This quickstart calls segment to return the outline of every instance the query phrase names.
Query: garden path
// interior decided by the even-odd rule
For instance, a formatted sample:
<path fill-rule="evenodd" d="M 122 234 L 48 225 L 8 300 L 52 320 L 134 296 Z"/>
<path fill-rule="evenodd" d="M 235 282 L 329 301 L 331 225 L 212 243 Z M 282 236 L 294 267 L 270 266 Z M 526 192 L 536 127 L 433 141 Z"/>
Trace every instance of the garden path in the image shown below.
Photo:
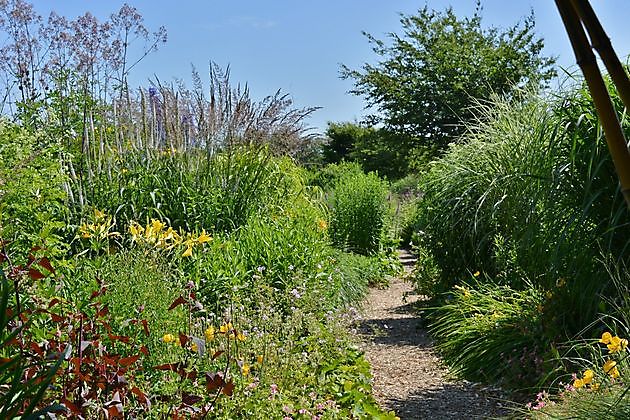
<path fill-rule="evenodd" d="M 392 410 L 402 419 L 479 419 L 496 417 L 506 414 L 505 404 L 497 391 L 479 385 L 449 377 L 448 372 L 434 351 L 432 341 L 423 325 L 423 319 L 417 315 L 416 303 L 424 298 L 414 293 L 412 285 L 403 276 L 391 279 L 387 289 L 371 289 L 360 315 L 355 324 L 365 356 L 372 366 L 374 396 L 383 409 Z M 412 270 L 415 259 L 409 252 L 401 250 L 400 257 L 407 274 Z"/>

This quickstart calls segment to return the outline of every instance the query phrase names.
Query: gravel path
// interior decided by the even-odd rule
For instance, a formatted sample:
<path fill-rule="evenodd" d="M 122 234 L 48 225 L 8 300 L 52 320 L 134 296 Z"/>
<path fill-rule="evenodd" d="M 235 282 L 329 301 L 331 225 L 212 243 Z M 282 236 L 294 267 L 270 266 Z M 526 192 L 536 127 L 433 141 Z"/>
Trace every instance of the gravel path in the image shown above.
<path fill-rule="evenodd" d="M 441 364 L 433 349 L 432 342 L 414 308 L 416 302 L 423 297 L 414 294 L 410 284 L 401 278 L 392 278 L 388 288 L 383 290 L 372 289 L 356 322 L 357 330 L 366 357 L 372 367 L 374 395 L 382 408 L 395 411 L 401 419 L 476 419 L 493 418 L 506 414 L 501 402 L 501 397 L 497 392 L 468 382 L 449 378 L 448 372 Z M 405 251 L 401 251 L 401 259 L 407 272 L 413 267 L 414 260 L 412 255 Z"/>

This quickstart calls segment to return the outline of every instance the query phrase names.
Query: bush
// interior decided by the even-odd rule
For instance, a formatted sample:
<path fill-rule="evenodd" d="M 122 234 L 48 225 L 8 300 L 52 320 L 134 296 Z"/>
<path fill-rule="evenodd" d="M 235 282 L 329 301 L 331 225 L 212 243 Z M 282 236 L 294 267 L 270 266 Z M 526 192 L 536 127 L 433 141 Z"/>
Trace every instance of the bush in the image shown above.
<path fill-rule="evenodd" d="M 374 173 L 351 175 L 338 181 L 332 193 L 331 208 L 330 236 L 335 246 L 341 249 L 347 249 L 362 254 L 368 254 L 379 250 L 383 236 L 383 229 L 385 225 L 387 210 L 386 204 L 387 188 L 386 183 L 378 178 Z"/>

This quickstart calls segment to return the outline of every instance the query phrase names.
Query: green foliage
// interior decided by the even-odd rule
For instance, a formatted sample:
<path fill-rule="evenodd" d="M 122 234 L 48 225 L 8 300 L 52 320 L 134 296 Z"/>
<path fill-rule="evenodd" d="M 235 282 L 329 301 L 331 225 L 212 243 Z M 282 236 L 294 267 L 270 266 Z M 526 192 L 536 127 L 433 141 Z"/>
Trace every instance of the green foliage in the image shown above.
<path fill-rule="evenodd" d="M 64 229 L 67 216 L 66 205 L 67 197 L 63 187 L 66 181 L 60 163 L 61 150 L 58 144 L 48 139 L 41 133 L 32 133 L 19 126 L 0 119 L 0 237 L 6 240 L 15 241 L 14 250 L 28 250 L 32 244 L 41 244 L 44 240 L 50 244 L 61 241 L 61 236 L 67 234 Z"/>
<path fill-rule="evenodd" d="M 451 366 L 454 372 L 475 381 L 498 383 L 506 388 L 524 391 L 529 391 L 538 383 L 545 372 L 543 362 L 547 358 L 540 307 L 544 299 L 540 292 L 532 288 L 522 291 L 518 291 L 506 286 L 477 282 L 472 287 L 458 286 L 450 293 L 443 305 L 429 309 L 430 331 L 439 340 L 438 349 L 446 362 Z"/>
<path fill-rule="evenodd" d="M 514 274 L 505 278 L 515 288 L 527 287 L 523 279 L 532 278 L 536 286 L 552 293 L 545 310 L 549 315 L 548 329 L 565 329 L 568 334 L 576 333 L 593 320 L 600 303 L 592 297 L 605 290 L 607 281 L 596 279 L 601 268 L 597 260 L 601 250 L 620 258 L 628 247 L 628 226 L 624 222 L 625 205 L 618 189 L 613 166 L 598 128 L 595 113 L 582 91 L 561 103 L 545 103 L 543 99 L 530 98 L 524 101 L 500 101 L 485 110 L 482 123 L 470 130 L 467 143 L 452 147 L 444 157 L 434 163 L 423 178 L 422 187 L 425 192 L 417 216 L 416 230 L 419 244 L 428 248 L 442 275 L 436 285 L 436 292 L 447 290 L 469 271 L 481 270 L 493 277 L 503 271 L 512 270 Z M 556 287 L 566 282 L 567 287 Z"/>
<path fill-rule="evenodd" d="M 300 185 L 294 184 L 296 170 L 289 167 L 289 163 L 280 159 L 273 159 L 265 149 L 248 149 L 244 148 L 208 157 L 198 152 L 184 153 L 152 153 L 132 152 L 121 155 L 113 155 L 107 164 L 111 169 L 107 172 L 100 173 L 85 186 L 78 184 L 74 188 L 85 188 L 88 203 L 115 216 L 119 224 L 125 226 L 131 220 L 143 222 L 152 218 L 167 221 L 170 226 L 187 230 L 204 227 L 209 230 L 230 231 L 246 223 L 248 218 L 266 206 L 271 206 L 295 194 Z"/>
<path fill-rule="evenodd" d="M 368 254 L 379 250 L 381 244 L 387 211 L 386 203 L 387 189 L 386 183 L 378 178 L 374 173 L 348 176 L 337 182 L 332 193 L 331 206 L 330 236 L 335 246 L 341 249 L 348 249 L 361 254 Z"/>
<path fill-rule="evenodd" d="M 405 136 L 382 128 L 366 127 L 351 123 L 330 123 L 326 132 L 329 141 L 323 147 L 324 163 L 338 163 L 344 160 L 359 163 L 365 172 L 377 172 L 381 175 L 393 179 L 399 178 L 409 171 L 409 139 Z"/>
<path fill-rule="evenodd" d="M 377 108 L 378 114 L 371 117 L 372 122 L 382 122 L 389 128 L 413 137 L 413 145 L 428 145 L 442 149 L 463 132 L 462 123 L 474 119 L 469 107 L 477 100 L 487 100 L 493 94 L 511 94 L 515 88 L 527 85 L 540 86 L 553 77 L 556 72 L 551 68 L 555 60 L 542 55 L 543 41 L 535 38 L 533 14 L 508 29 L 482 27 L 479 2 L 478 9 L 472 18 L 458 18 L 450 7 L 443 12 L 431 10 L 426 6 L 416 14 L 401 17 L 402 34 L 390 34 L 390 44 L 366 34 L 379 60 L 377 65 L 365 64 L 359 71 L 343 67 L 343 77 L 353 79 L 355 84 L 352 93 L 366 97 L 369 105 Z"/>

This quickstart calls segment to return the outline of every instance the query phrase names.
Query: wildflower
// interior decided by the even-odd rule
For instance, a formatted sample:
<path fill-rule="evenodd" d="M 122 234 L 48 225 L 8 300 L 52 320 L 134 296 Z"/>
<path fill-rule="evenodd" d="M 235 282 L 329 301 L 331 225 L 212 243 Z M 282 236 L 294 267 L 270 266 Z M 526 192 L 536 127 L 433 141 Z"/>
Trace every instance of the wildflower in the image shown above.
<path fill-rule="evenodd" d="M 206 242 L 208 242 L 212 240 L 212 238 L 206 233 L 205 229 L 203 229 L 201 234 L 197 239 L 197 243 L 202 244 Z"/>
<path fill-rule="evenodd" d="M 204 334 L 207 341 L 212 341 L 214 338 L 215 333 L 215 329 L 213 326 L 209 326 L 205 331 Z"/>
<path fill-rule="evenodd" d="M 226 324 L 221 325 L 219 331 L 224 334 L 228 332 L 229 331 L 233 330 L 233 326 L 231 322 L 229 322 Z"/>
<path fill-rule="evenodd" d="M 246 340 L 246 336 L 242 333 L 238 333 L 236 337 L 237 339 L 237 340 L 241 341 L 245 341 Z"/>
<path fill-rule="evenodd" d="M 605 373 L 609 374 L 612 378 L 616 378 L 619 377 L 619 372 L 617 366 L 616 368 L 617 362 L 614 361 L 609 359 L 610 360 L 607 360 L 603 366 L 603 369 Z"/>
<path fill-rule="evenodd" d="M 96 220 L 104 219 L 106 216 L 106 214 L 104 212 L 97 209 L 94 209 L 94 216 Z"/>
<path fill-rule="evenodd" d="M 193 342 L 191 345 L 191 349 L 193 352 L 197 352 L 198 350 L 198 346 L 196 342 Z"/>
<path fill-rule="evenodd" d="M 594 376 L 594 374 L 593 370 L 589 369 L 588 369 L 584 372 L 583 377 L 584 384 L 589 384 L 591 383 Z"/>
<path fill-rule="evenodd" d="M 614 353 L 620 351 L 624 351 L 627 347 L 628 343 L 628 339 L 622 339 L 617 336 L 615 336 L 610 339 L 610 343 L 606 345 L 608 348 L 610 353 Z"/>
<path fill-rule="evenodd" d="M 595 391 L 599 390 L 600 386 L 600 384 L 598 383 L 594 383 L 590 384 L 590 390 Z"/>
<path fill-rule="evenodd" d="M 476 271 L 473 275 L 475 277 L 479 277 L 480 275 L 480 271 Z"/>
<path fill-rule="evenodd" d="M 610 332 L 604 332 L 602 335 L 601 340 L 600 338 L 599 343 L 605 344 L 609 344 L 611 342 L 612 336 Z"/>
<path fill-rule="evenodd" d="M 294 288 L 295 289 L 292 289 L 290 293 L 297 299 L 299 299 L 301 296 L 298 290 Z"/>
<path fill-rule="evenodd" d="M 250 366 L 246 363 L 244 363 L 241 369 L 243 376 L 248 376 L 250 372 Z"/>
<path fill-rule="evenodd" d="M 575 379 L 573 383 L 574 388 L 579 389 L 583 387 L 584 387 L 585 383 L 583 379 L 578 379 L 580 378 L 576 379 Z"/>
<path fill-rule="evenodd" d="M 190 246 L 189 245 L 183 253 L 182 252 L 182 257 L 188 257 L 192 256 L 192 247 Z"/>
<path fill-rule="evenodd" d="M 258 355 L 257 358 L 257 363 L 260 365 L 262 365 L 264 358 L 262 355 Z"/>
<path fill-rule="evenodd" d="M 162 337 L 162 341 L 166 343 L 176 342 L 175 341 L 176 339 L 174 335 L 172 334 L 166 334 Z"/>

